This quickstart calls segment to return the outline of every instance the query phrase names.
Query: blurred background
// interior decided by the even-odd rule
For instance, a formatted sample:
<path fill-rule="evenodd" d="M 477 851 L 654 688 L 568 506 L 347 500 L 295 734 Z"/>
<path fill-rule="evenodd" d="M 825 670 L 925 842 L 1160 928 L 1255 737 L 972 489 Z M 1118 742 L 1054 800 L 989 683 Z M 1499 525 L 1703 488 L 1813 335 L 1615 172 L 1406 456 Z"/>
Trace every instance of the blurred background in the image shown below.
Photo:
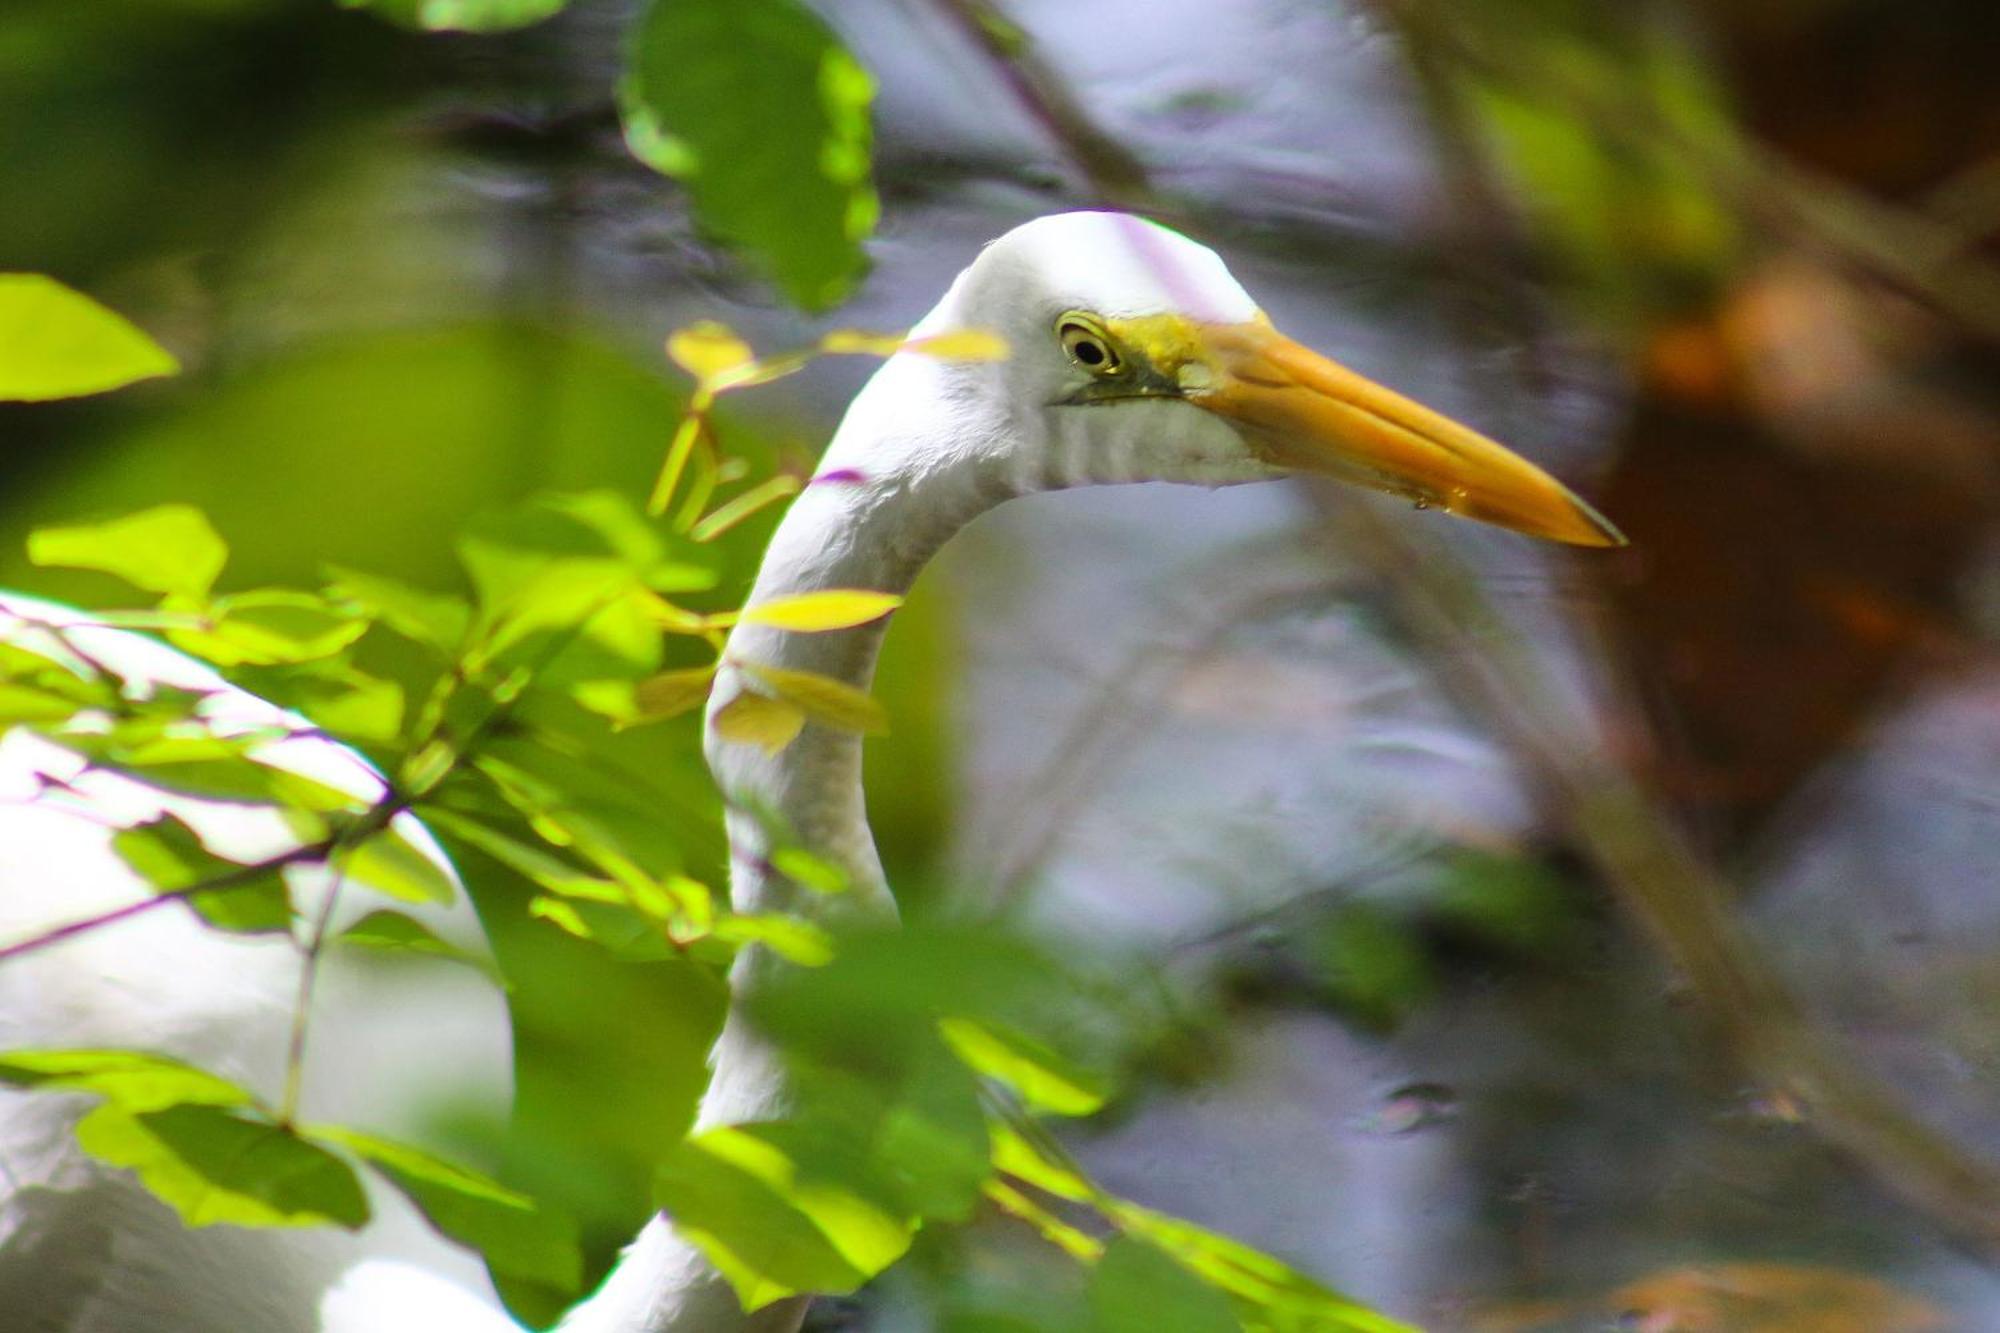
<path fill-rule="evenodd" d="M 1066 1138 L 1109 1187 L 1244 1237 L 1399 1315 L 1440 1329 L 2000 1329 L 2000 203 L 2000 11 L 1981 0 L 1097 0 L 831 0 L 816 7 L 875 76 L 880 225 L 859 294 L 817 322 L 800 315 L 692 225 L 683 194 L 626 152 L 611 99 L 626 4 L 580 0 L 552 21 L 507 35 L 416 34 L 322 0 L 11 0 L 0 22 L 0 269 L 49 272 L 131 316 L 184 360 L 186 375 L 101 399 L 0 409 L 0 583 L 77 596 L 19 554 L 29 527 L 180 499 L 206 507 L 234 547 L 233 583 L 310 582 L 326 561 L 452 584 L 451 536 L 466 518 L 545 487 L 647 487 L 686 389 L 658 352 L 669 329 L 712 317 L 775 349 L 833 327 L 910 325 L 985 240 L 1038 213 L 1105 203 L 1146 210 L 1217 247 L 1282 328 L 1549 465 L 1629 533 L 1629 551 L 1576 555 L 1354 494 L 1286 485 L 1208 494 L 1152 486 L 1035 498 L 985 518 L 949 549 L 894 632 L 879 687 L 897 732 L 870 749 L 871 810 L 892 878 L 912 915 L 1007 915 L 1116 954 L 1164 1015 L 1119 1103 Z M 671 964 L 615 965 L 528 922 L 496 872 L 481 902 L 504 958 L 547 981 L 516 998 L 524 1115 L 604 1096 L 604 1141 L 548 1144 L 523 1169 L 597 1180 L 596 1250 L 628 1235 L 657 1123 L 685 1122 L 721 995 Z M 731 401 L 730 440 L 756 459 L 806 469 L 868 366 L 842 361 Z M 624 736 L 618 756 L 692 792 L 703 782 L 690 725 Z M 898 1270 L 825 1326 L 925 1328 L 911 1273 Z M 768 523 L 731 539 L 745 581 Z"/>

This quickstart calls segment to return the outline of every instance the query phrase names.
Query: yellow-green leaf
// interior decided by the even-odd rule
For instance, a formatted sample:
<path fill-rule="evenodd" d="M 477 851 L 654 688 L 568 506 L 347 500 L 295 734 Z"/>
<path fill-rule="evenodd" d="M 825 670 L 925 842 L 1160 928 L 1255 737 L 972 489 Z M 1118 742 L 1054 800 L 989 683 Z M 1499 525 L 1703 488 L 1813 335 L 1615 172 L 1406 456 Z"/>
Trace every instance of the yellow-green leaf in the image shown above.
<path fill-rule="evenodd" d="M 165 504 L 97 524 L 39 529 L 28 536 L 28 555 L 33 564 L 101 571 L 150 592 L 199 598 L 206 595 L 228 558 L 226 545 L 200 510 L 185 504 Z"/>
<path fill-rule="evenodd" d="M 840 329 L 824 334 L 819 343 L 820 351 L 834 355 L 868 355 L 886 358 L 901 350 L 905 343 L 905 335 L 876 333 L 857 329 Z"/>
<path fill-rule="evenodd" d="M 897 594 L 861 589 L 829 589 L 777 598 L 744 608 L 739 618 L 743 621 L 798 632 L 823 632 L 851 628 L 877 620 L 902 605 L 904 599 Z"/>
<path fill-rule="evenodd" d="M 749 662 L 738 662 L 739 667 L 775 692 L 781 700 L 815 721 L 842 730 L 868 735 L 885 734 L 889 728 L 887 714 L 880 704 L 866 693 L 841 681 L 815 673 L 775 667 Z"/>
<path fill-rule="evenodd" d="M 377 833 L 346 853 L 340 864 L 346 879 L 405 902 L 449 903 L 456 897 L 456 884 L 448 868 L 431 853 L 408 840 L 400 830 L 392 827 Z"/>
<path fill-rule="evenodd" d="M 1049 1048 L 1023 1034 L 962 1018 L 941 1018 L 939 1029 L 956 1054 L 971 1068 L 1014 1089 L 1031 1109 L 1066 1116 L 1088 1116 L 1102 1108 L 1107 1096 L 1098 1080 Z"/>
<path fill-rule="evenodd" d="M 829 963 L 834 955 L 832 940 L 823 929 L 800 917 L 774 914 L 729 914 L 716 921 L 711 932 L 718 938 L 734 944 L 762 944 L 790 962 L 803 966 L 818 967 Z"/>
<path fill-rule="evenodd" d="M 990 330 L 978 328 L 963 328 L 944 333 L 912 340 L 905 344 L 905 350 L 943 360 L 968 361 L 998 361 L 1007 359 L 1011 353 L 1010 345 L 1002 335 Z"/>
<path fill-rule="evenodd" d="M 0 400 L 39 401 L 101 393 L 139 380 L 178 373 L 179 363 L 146 334 L 119 315 L 49 277 L 37 274 L 0 274 Z"/>
<path fill-rule="evenodd" d="M 352 1168 L 332 1154 L 267 1121 L 214 1105 L 184 1103 L 156 1111 L 133 1112 L 108 1103 L 87 1114 L 75 1129 L 77 1140 L 87 1153 L 114 1166 L 131 1168 L 150 1192 L 173 1207 L 190 1228 L 218 1224 L 273 1227 L 337 1225 L 356 1230 L 369 1219 L 369 1205 Z"/>
<path fill-rule="evenodd" d="M 806 718 L 806 712 L 795 704 L 745 689 L 714 715 L 713 724 L 717 735 L 728 741 L 757 745 L 771 753 L 776 753 L 792 742 L 802 729 Z"/>
<path fill-rule="evenodd" d="M 639 718 L 647 721 L 667 719 L 700 707 L 707 701 L 717 668 L 712 664 L 707 666 L 666 671 L 641 681 L 634 687 L 634 701 Z"/>
<path fill-rule="evenodd" d="M 94 1094 L 127 1111 L 137 1113 L 183 1104 L 243 1106 L 254 1101 L 250 1092 L 239 1085 L 166 1056 L 137 1051 L 109 1049 L 76 1049 L 72 1050 L 18 1050 L 0 1053 L 0 1082 L 25 1087 L 44 1087 Z"/>
<path fill-rule="evenodd" d="M 671 333 L 666 344 L 667 355 L 678 365 L 701 381 L 708 381 L 748 365 L 756 359 L 753 349 L 727 326 L 713 320 L 704 320 Z"/>

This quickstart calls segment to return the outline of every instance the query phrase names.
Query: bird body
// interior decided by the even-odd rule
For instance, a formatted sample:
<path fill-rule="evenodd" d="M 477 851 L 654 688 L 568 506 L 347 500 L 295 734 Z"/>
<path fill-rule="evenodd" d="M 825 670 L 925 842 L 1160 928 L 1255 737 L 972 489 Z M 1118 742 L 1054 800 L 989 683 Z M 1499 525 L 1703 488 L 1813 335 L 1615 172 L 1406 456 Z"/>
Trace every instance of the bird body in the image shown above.
<path fill-rule="evenodd" d="M 788 511 L 770 543 L 748 604 L 822 589 L 863 588 L 903 594 L 941 545 L 977 515 L 1014 496 L 1077 485 L 1153 481 L 1223 486 L 1316 470 L 1558 540 L 1605 546 L 1620 540 L 1610 526 L 1547 475 L 1495 444 L 1282 338 L 1213 252 L 1167 229 L 1123 214 L 1079 213 L 1037 219 L 988 246 L 853 401 L 815 477 Z M 726 737 L 715 720 L 742 692 L 760 688 L 745 664 L 811 672 L 868 690 L 885 625 L 807 635 L 746 621 L 732 631 L 710 700 L 705 753 L 728 808 L 734 906 L 888 924 L 896 914 L 865 819 L 859 736 L 813 723 L 778 751 Z M 746 1316 L 724 1278 L 660 1216 L 653 1219 L 599 1290 L 562 1323 L 572 1333 L 792 1333 L 804 1315 L 804 1298 L 787 1299 Z M 437 1327 L 418 1311 L 481 1308 L 429 1290 L 426 1266 L 378 1258 L 342 1276 L 319 1307 L 329 1329 L 355 1333 Z M 782 1116 L 793 1096 L 780 1056 L 732 1011 L 712 1057 L 714 1074 L 696 1123 L 702 1128 Z M 851 877 L 852 891 L 832 896 L 803 894 L 768 869 L 767 830 L 774 826 Z M 923 338 L 975 328 L 1004 338 L 1009 354 L 1001 360 L 956 360 L 922 354 Z M 118 987 L 130 973 L 114 940 L 70 983 L 85 1010 L 93 987 Z M 751 993 L 778 961 L 754 948 L 740 955 L 731 978 L 736 995 Z M 257 1008 L 257 998 L 177 994 L 177 1001 Z M 224 947 L 192 929 L 170 943 L 177 951 Z M 0 1150 L 12 1151 L 15 1121 L 0 1110 Z M 45 1133 L 44 1154 L 71 1161 L 75 1154 Z M 101 859 L 78 875 L 109 874 Z M 130 1043 L 129 1029 L 101 1039 Z M 225 1047 L 232 1018 L 215 1035 Z"/>

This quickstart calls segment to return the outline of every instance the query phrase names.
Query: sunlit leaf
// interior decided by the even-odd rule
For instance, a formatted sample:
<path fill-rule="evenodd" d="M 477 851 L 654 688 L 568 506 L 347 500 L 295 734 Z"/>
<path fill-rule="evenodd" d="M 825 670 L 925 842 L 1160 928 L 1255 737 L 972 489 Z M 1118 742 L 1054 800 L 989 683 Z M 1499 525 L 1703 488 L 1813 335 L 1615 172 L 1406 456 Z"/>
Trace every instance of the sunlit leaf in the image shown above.
<path fill-rule="evenodd" d="M 837 355 L 866 355 L 886 358 L 901 350 L 905 344 L 906 335 L 877 333 L 859 329 L 837 329 L 823 335 L 817 344 L 822 352 Z"/>
<path fill-rule="evenodd" d="M 430 853 L 414 844 L 399 830 L 393 827 L 383 830 L 341 854 L 339 864 L 345 878 L 404 902 L 450 903 L 456 896 L 456 884 L 449 870 Z"/>
<path fill-rule="evenodd" d="M 368 805 L 367 799 L 300 774 L 249 758 L 245 752 L 258 738 L 225 738 L 208 735 L 159 738 L 140 745 L 119 744 L 116 733 L 112 737 L 66 736 L 63 743 L 88 755 L 99 766 L 115 769 L 139 781 L 172 792 L 233 803 L 264 804 L 311 812 L 358 812 Z"/>
<path fill-rule="evenodd" d="M 717 735 L 727 741 L 757 745 L 772 754 L 782 750 L 798 736 L 806 720 L 806 712 L 795 704 L 745 689 L 713 715 L 712 724 Z"/>
<path fill-rule="evenodd" d="M 1005 337 L 991 330 L 976 328 L 964 328 L 922 338 L 913 339 L 905 344 L 905 350 L 942 360 L 965 361 L 998 361 L 1007 359 L 1012 351 Z"/>
<path fill-rule="evenodd" d="M 424 819 L 436 833 L 466 843 L 538 885 L 564 892 L 573 881 L 586 877 L 585 872 L 542 847 L 510 836 L 480 821 L 450 810 L 425 808 Z"/>
<path fill-rule="evenodd" d="M 1084 1230 L 1060 1217 L 1051 1210 L 1004 1180 L 994 1179 L 985 1183 L 982 1191 L 985 1197 L 1009 1214 L 1033 1227 L 1043 1238 L 1073 1258 L 1085 1263 L 1094 1263 L 1103 1255 L 1104 1243 Z"/>
<path fill-rule="evenodd" d="M 131 1111 L 108 1103 L 87 1114 L 77 1126 L 76 1137 L 86 1152 L 112 1165 L 134 1170 L 147 1190 L 174 1208 L 187 1226 L 229 1225 L 271 1227 L 337 1225 L 355 1230 L 369 1220 L 368 1203 L 352 1168 L 332 1154 L 269 1122 L 219 1106 L 185 1103 L 154 1111 Z"/>
<path fill-rule="evenodd" d="M 1241 1333 L 1242 1326 L 1223 1293 L 1196 1278 L 1167 1254 L 1152 1245 L 1125 1236 L 1110 1243 L 1091 1275 L 1090 1304 L 1096 1319 L 1093 1333 Z"/>
<path fill-rule="evenodd" d="M 574 1224 L 538 1206 L 535 1201 L 479 1173 L 421 1150 L 357 1129 L 317 1125 L 310 1130 L 313 1137 L 351 1150 L 388 1177 L 441 1232 L 479 1251 L 497 1273 L 573 1292 L 582 1280 L 581 1258 Z"/>
<path fill-rule="evenodd" d="M 254 1101 L 249 1091 L 235 1083 L 166 1056 L 128 1050 L 84 1049 L 76 1050 L 17 1050 L 0 1053 L 0 1080 L 22 1087 L 42 1087 L 95 1094 L 127 1112 L 148 1112 L 182 1104 L 243 1107 Z"/>
<path fill-rule="evenodd" d="M 457 31 L 481 33 L 501 32 L 532 25 L 559 13 L 570 0 L 338 0 L 344 8 L 371 10 L 403 26 L 432 31 Z"/>
<path fill-rule="evenodd" d="M 388 742 L 401 734 L 406 700 L 401 686 L 394 681 L 377 678 L 344 666 L 325 673 L 293 673 L 289 678 L 289 698 L 285 700 L 326 731 L 347 740 Z"/>
<path fill-rule="evenodd" d="M 699 380 L 706 381 L 749 364 L 756 358 L 753 349 L 727 326 L 716 321 L 704 320 L 671 333 L 666 344 L 667 353 L 674 362 Z"/>
<path fill-rule="evenodd" d="M 824 930 L 803 918 L 780 914 L 739 914 L 725 915 L 714 923 L 713 933 L 717 938 L 736 944 L 760 944 L 789 961 L 802 966 L 823 966 L 834 957 L 833 941 Z"/>
<path fill-rule="evenodd" d="M 823 632 L 859 626 L 879 619 L 902 605 L 904 600 L 900 595 L 870 590 L 830 589 L 776 598 L 744 608 L 739 619 L 743 621 L 798 632 Z"/>
<path fill-rule="evenodd" d="M 742 661 L 736 664 L 748 674 L 775 692 L 782 701 L 794 706 L 812 720 L 841 730 L 870 735 L 885 734 L 888 730 L 888 717 L 881 705 L 865 692 L 834 678 L 809 672 Z"/>
<path fill-rule="evenodd" d="M 1089 1116 L 1103 1107 L 1107 1094 L 1104 1081 L 1042 1043 L 1001 1025 L 948 1017 L 940 1022 L 940 1030 L 956 1054 L 976 1071 L 1010 1086 L 1031 1109 L 1067 1116 Z"/>
<path fill-rule="evenodd" d="M 243 869 L 240 863 L 212 854 L 189 825 L 170 813 L 150 822 L 116 832 L 112 839 L 113 848 L 124 862 L 158 891 L 176 890 Z"/>
<path fill-rule="evenodd" d="M 1046 1153 L 1011 1127 L 996 1124 L 992 1131 L 992 1158 L 995 1168 L 1049 1193 L 1074 1202 L 1091 1202 L 1100 1194 L 1092 1183 L 1069 1166 Z"/>
<path fill-rule="evenodd" d="M 392 955 L 401 954 L 436 957 L 469 965 L 497 982 L 501 979 L 492 959 L 446 942 L 422 923 L 404 913 L 383 909 L 368 913 L 332 938 L 333 945 Z"/>
<path fill-rule="evenodd" d="M 369 622 L 346 613 L 315 594 L 285 589 L 265 589 L 217 598 L 210 606 L 207 625 L 203 629 L 169 631 L 168 638 L 182 650 L 223 666 L 296 664 L 333 656 L 362 636 Z"/>
<path fill-rule="evenodd" d="M 178 362 L 142 331 L 120 316 L 53 279 L 38 274 L 0 273 L 0 400 L 31 401 L 71 397 L 107 391 L 140 380 L 177 373 Z"/>
<path fill-rule="evenodd" d="M 1110 1209 L 1114 1219 L 1127 1233 L 1145 1239 L 1211 1285 L 1251 1305 L 1285 1316 L 1297 1326 L 1325 1329 L 1332 1333 L 1417 1333 L 1411 1327 L 1345 1297 L 1269 1255 L 1203 1227 L 1120 1200 Z"/>
<path fill-rule="evenodd" d="M 627 143 L 643 162 L 686 183 L 702 225 L 743 251 L 798 305 L 814 310 L 833 305 L 850 291 L 866 265 L 859 243 L 873 227 L 879 206 L 869 178 L 871 141 L 868 113 L 874 83 L 812 11 L 796 0 L 650 0 L 630 29 L 619 96 Z"/>
<path fill-rule="evenodd" d="M 678 669 L 660 673 L 638 682 L 633 689 L 633 702 L 636 719 L 646 721 L 665 720 L 702 707 L 707 701 L 718 668 L 712 664 L 701 667 Z"/>
<path fill-rule="evenodd" d="M 227 559 L 227 547 L 202 512 L 186 504 L 166 504 L 97 524 L 37 529 L 28 538 L 28 556 L 37 565 L 87 569 L 110 574 L 150 592 L 196 598 L 205 596 L 221 572 Z"/>
<path fill-rule="evenodd" d="M 67 695 L 16 682 L 0 683 L 0 731 L 19 723 L 41 723 L 66 721 L 78 711 L 78 704 Z"/>
<path fill-rule="evenodd" d="M 330 592 L 357 603 L 401 635 L 451 655 L 463 641 L 471 621 L 471 609 L 457 598 L 429 593 L 384 577 L 329 565 L 327 570 Z"/>
<path fill-rule="evenodd" d="M 844 1187 L 802 1178 L 798 1163 L 747 1127 L 724 1127 L 692 1137 L 664 1159 L 655 1177 L 655 1201 L 671 1215 L 678 1233 L 700 1247 L 730 1281 L 745 1308 L 752 1311 L 798 1291 L 846 1293 L 893 1262 L 907 1249 L 912 1228 Z"/>
<path fill-rule="evenodd" d="M 771 852 L 769 859 L 774 870 L 793 882 L 816 893 L 835 894 L 847 891 L 852 886 L 849 877 L 841 867 L 800 847 L 780 847 Z"/>
<path fill-rule="evenodd" d="M 642 716 L 651 719 L 662 719 L 701 707 L 707 700 L 717 669 L 714 663 L 704 666 L 659 673 L 640 682 L 635 686 L 635 702 Z"/>
<path fill-rule="evenodd" d="M 245 879 L 245 866 L 209 852 L 192 828 L 169 813 L 153 821 L 115 832 L 111 842 L 118 856 L 158 892 L 183 892 L 187 905 L 210 924 L 224 930 L 246 933 L 279 932 L 291 929 L 293 908 L 283 876 L 276 868 L 260 871 Z M 193 886 L 226 878 L 233 881 L 225 886 L 185 893 Z"/>

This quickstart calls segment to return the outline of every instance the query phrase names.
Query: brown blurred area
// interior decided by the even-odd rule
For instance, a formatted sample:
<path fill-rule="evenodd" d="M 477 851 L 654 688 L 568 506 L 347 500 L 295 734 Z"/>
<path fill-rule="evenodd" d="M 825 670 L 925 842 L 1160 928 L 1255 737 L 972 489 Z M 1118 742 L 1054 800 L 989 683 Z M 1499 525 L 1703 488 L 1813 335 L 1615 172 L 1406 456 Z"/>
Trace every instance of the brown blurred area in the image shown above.
<path fill-rule="evenodd" d="M 1725 839 L 1746 833 L 1885 701 L 1923 673 L 1951 668 L 1961 630 L 1959 592 L 2000 502 L 2000 339 L 1938 313 L 1922 292 L 1896 283 L 1808 229 L 1779 226 L 1705 299 L 1640 331 L 1641 389 L 1602 499 L 1638 547 L 1614 589 L 1622 633 L 1649 674 L 1645 684 L 1661 737 L 1653 778 Z M 2000 10 L 1978 3 L 1744 5 L 1707 0 L 1699 7 L 1750 132 L 1814 178 L 1888 202 L 1955 236 L 1967 255 L 2000 253 Z"/>

